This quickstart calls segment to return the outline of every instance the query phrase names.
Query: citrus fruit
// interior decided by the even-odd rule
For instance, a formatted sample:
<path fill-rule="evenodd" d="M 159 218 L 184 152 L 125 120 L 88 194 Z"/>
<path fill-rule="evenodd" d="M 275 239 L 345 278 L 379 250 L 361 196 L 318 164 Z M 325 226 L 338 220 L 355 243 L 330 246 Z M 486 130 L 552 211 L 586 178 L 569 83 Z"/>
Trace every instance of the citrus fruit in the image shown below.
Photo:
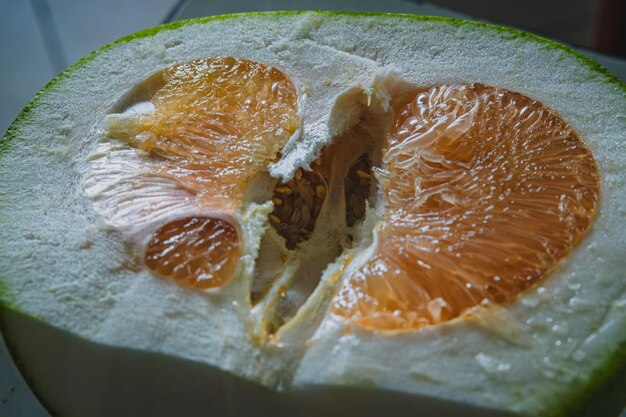
<path fill-rule="evenodd" d="M 0 269 L 3 332 L 37 395 L 59 415 L 384 415 L 568 415 L 575 412 L 608 413 L 621 407 L 626 319 L 624 268 L 624 149 L 626 98 L 624 85 L 591 61 L 562 46 L 525 33 L 471 22 L 411 16 L 340 14 L 315 12 L 236 15 L 196 20 L 151 29 L 109 45 L 73 65 L 38 94 L 6 133 L 1 154 L 3 242 Z M 68 381 L 56 383 L 60 371 Z"/>

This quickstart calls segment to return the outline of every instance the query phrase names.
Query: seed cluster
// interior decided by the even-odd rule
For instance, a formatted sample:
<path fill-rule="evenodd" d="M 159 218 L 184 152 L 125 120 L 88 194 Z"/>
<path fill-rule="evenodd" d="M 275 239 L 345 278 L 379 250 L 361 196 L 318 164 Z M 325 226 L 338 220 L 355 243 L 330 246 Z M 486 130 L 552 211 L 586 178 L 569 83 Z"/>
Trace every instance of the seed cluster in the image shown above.
<path fill-rule="evenodd" d="M 326 182 L 317 171 L 304 171 L 300 169 L 296 173 L 293 179 L 288 182 L 276 186 L 272 200 L 274 204 L 274 210 L 269 216 L 270 222 L 281 236 L 285 238 L 287 248 L 291 250 L 295 248 L 297 244 L 310 238 L 324 201 L 326 197 Z"/>
<path fill-rule="evenodd" d="M 345 179 L 346 222 L 348 226 L 352 226 L 365 215 L 366 205 L 372 183 L 371 162 L 367 154 L 363 154 L 350 169 Z"/>
<path fill-rule="evenodd" d="M 276 185 L 273 196 L 274 210 L 269 216 L 269 221 L 286 241 L 286 247 L 291 250 L 295 248 L 298 244 L 309 239 L 312 233 L 326 196 L 331 173 L 330 165 L 336 162 L 335 158 L 325 158 L 335 149 L 326 149 L 321 158 L 316 160 L 311 171 L 298 170 L 291 181 Z M 372 182 L 371 163 L 368 155 L 364 154 L 351 166 L 344 178 L 344 194 L 346 210 L 345 216 L 347 225 L 352 226 L 365 215 L 366 201 L 370 193 Z"/>

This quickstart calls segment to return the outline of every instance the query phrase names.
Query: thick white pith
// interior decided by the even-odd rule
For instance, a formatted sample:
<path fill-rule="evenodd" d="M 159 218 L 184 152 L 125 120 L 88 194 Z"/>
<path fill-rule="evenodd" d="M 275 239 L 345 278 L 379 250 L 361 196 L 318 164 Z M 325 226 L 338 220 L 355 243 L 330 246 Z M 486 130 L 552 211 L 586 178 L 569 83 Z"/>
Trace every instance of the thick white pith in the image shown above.
<path fill-rule="evenodd" d="M 15 140 L 16 145 L 3 158 L 2 177 L 9 179 L 2 217 L 17 227 L 3 232 L 8 262 L 2 264 L 4 282 L 14 295 L 11 303 L 24 312 L 43 317 L 50 323 L 101 343 L 162 352 L 203 362 L 269 385 L 279 385 L 287 379 L 296 387 L 330 384 L 374 386 L 538 414 L 553 400 L 581 382 L 577 375 L 588 375 L 623 337 L 625 311 L 622 256 L 623 240 L 623 141 L 625 104 L 623 94 L 571 57 L 519 39 L 503 40 L 497 33 L 430 22 L 414 23 L 384 22 L 310 15 L 268 25 L 263 19 L 251 17 L 245 23 L 215 22 L 215 33 L 202 25 L 188 26 L 176 32 L 162 33 L 105 52 L 42 99 L 32 123 L 22 126 Z M 341 324 L 327 317 L 305 347 L 293 325 L 284 325 L 285 341 L 290 332 L 297 343 L 287 343 L 274 353 L 260 352 L 242 318 L 248 316 L 248 308 L 231 302 L 248 296 L 247 287 L 234 283 L 220 294 L 197 295 L 158 281 L 143 272 L 130 272 L 124 268 L 125 254 L 83 199 L 80 184 L 88 169 L 85 156 L 92 154 L 101 132 L 102 114 L 110 113 L 120 96 L 157 69 L 177 61 L 206 56 L 232 55 L 234 50 L 240 56 L 272 64 L 292 75 L 300 91 L 309 91 L 301 110 L 311 123 L 305 125 L 304 143 L 291 145 L 290 157 L 270 168 L 275 177 L 290 177 L 297 166 L 307 166 L 335 135 L 329 120 L 337 95 L 357 86 L 370 87 L 384 65 L 391 65 L 413 83 L 420 85 L 475 81 L 519 91 L 558 111 L 587 141 L 597 159 L 603 179 L 602 211 L 591 233 L 547 283 L 531 291 L 507 308 L 510 320 L 495 326 L 483 317 L 391 338 L 371 333 L 346 333 Z M 250 236 L 257 235 L 271 207 L 250 205 L 242 220 Z M 528 337 L 523 343 L 511 342 L 498 331 L 516 322 Z M 255 259 L 243 257 L 241 268 L 253 272 Z M 295 376 L 292 381 L 282 364 L 291 360 Z M 42 208 L 48 211 L 48 228 L 40 227 Z M 73 96 L 58 113 L 58 99 Z M 71 91 L 96 91 L 90 99 Z M 37 168 L 21 179 L 25 164 Z M 295 318 L 305 322 L 308 306 Z M 45 271 L 32 264 L 46 263 Z M 321 280 L 333 280 L 330 271 Z M 331 88 L 323 89 L 328 78 Z"/>

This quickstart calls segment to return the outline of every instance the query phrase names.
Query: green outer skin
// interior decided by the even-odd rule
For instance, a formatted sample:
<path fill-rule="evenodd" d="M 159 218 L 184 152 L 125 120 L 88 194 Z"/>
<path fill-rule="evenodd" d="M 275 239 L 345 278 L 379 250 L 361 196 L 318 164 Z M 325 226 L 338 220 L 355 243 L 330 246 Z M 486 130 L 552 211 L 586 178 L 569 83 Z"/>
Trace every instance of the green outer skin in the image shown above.
<path fill-rule="evenodd" d="M 10 308 L 11 308 L 10 302 L 8 301 L 9 297 L 9 292 L 6 286 L 2 280 L 0 280 L 0 306 L 4 306 Z M 0 149 L 0 155 L 3 151 L 3 149 Z"/>
<path fill-rule="evenodd" d="M 548 416 L 553 417 L 564 417 L 569 416 L 592 417 L 597 415 L 594 407 L 589 407 L 587 403 L 593 403 L 603 407 L 612 400 L 622 403 L 622 409 L 617 412 L 623 412 L 626 408 L 623 404 L 624 400 L 620 395 L 626 392 L 626 342 L 622 342 L 616 351 L 613 356 L 609 357 L 602 367 L 597 368 L 587 380 L 587 384 L 582 384 L 578 391 L 572 392 L 569 396 L 564 398 L 564 405 L 562 409 L 556 410 Z M 617 398 L 606 398 L 605 391 L 614 386 L 619 387 L 615 390 L 617 393 Z M 606 409 L 610 409 L 609 405 Z"/>
<path fill-rule="evenodd" d="M 135 39 L 150 37 L 159 32 L 173 30 L 191 24 L 200 24 L 213 21 L 242 18 L 257 16 L 270 18 L 313 13 L 325 16 L 336 16 L 373 17 L 385 19 L 404 19 L 425 22 L 446 23 L 453 26 L 477 28 L 498 32 L 502 38 L 508 40 L 519 39 L 540 44 L 546 49 L 551 49 L 577 58 L 583 66 L 604 77 L 607 84 L 611 84 L 626 97 L 626 84 L 595 61 L 579 52 L 557 42 L 526 32 L 501 26 L 452 18 L 406 14 L 386 13 L 303 11 L 280 11 L 276 12 L 255 12 L 204 17 L 170 23 L 149 28 L 121 38 L 90 53 L 77 61 L 47 83 L 29 102 L 9 127 L 6 133 L 0 141 L 0 156 L 9 149 L 11 141 L 16 135 L 21 125 L 28 122 L 35 107 L 43 96 L 53 90 L 55 86 L 72 75 L 74 71 L 78 70 L 102 52 Z M 560 417 L 589 415 L 588 403 L 604 403 L 603 393 L 622 373 L 626 372 L 626 342 L 622 342 L 613 354 L 608 357 L 602 366 L 596 369 L 586 381 L 580 384 L 578 389 L 561 399 L 561 407 L 553 409 L 546 417 Z M 0 305 L 6 308 L 15 309 L 11 302 L 11 293 L 0 277 Z"/>

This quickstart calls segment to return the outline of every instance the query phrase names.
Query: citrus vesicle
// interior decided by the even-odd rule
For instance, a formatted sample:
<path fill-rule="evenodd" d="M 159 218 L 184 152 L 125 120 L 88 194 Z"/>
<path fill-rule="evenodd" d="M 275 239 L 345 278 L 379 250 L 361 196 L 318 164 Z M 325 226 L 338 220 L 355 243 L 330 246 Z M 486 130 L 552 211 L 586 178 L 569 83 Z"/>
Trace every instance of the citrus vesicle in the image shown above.
<path fill-rule="evenodd" d="M 375 171 L 386 200 L 375 255 L 343 284 L 333 303 L 332 311 L 363 327 L 379 330 L 413 329 L 449 320 L 486 301 L 504 302 L 543 278 L 580 239 L 593 221 L 599 202 L 599 175 L 591 152 L 564 120 L 538 102 L 520 94 L 479 84 L 440 86 L 417 92 L 410 102 L 397 110 L 392 131 L 385 145 L 382 167 Z"/>

